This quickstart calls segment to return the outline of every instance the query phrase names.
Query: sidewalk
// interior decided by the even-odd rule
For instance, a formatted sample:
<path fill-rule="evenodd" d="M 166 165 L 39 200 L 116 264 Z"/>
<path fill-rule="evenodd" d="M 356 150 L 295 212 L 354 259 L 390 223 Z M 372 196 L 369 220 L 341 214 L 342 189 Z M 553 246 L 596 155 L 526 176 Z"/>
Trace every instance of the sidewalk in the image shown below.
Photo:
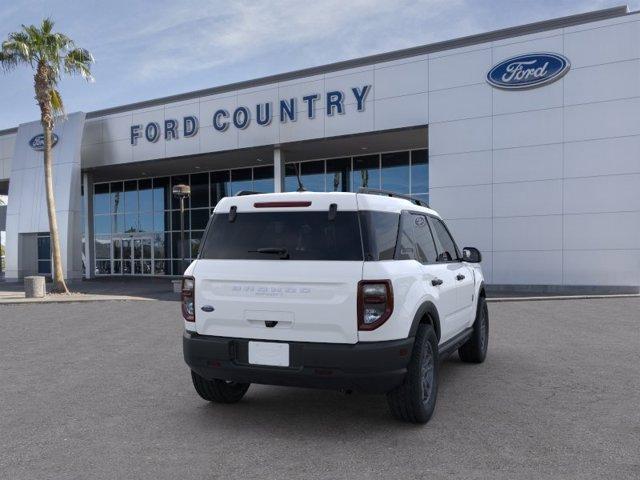
<path fill-rule="evenodd" d="M 68 282 L 68 287 L 71 293 L 68 295 L 48 293 L 44 298 L 32 298 L 28 299 L 24 297 L 24 287 L 22 282 L 14 283 L 0 282 L 0 305 L 10 304 L 64 302 L 105 301 L 140 301 L 157 300 L 174 301 L 179 299 L 179 295 L 173 292 L 171 279 L 155 278 L 103 278 L 97 279 Z M 48 292 L 52 284 L 47 283 L 46 287 Z"/>

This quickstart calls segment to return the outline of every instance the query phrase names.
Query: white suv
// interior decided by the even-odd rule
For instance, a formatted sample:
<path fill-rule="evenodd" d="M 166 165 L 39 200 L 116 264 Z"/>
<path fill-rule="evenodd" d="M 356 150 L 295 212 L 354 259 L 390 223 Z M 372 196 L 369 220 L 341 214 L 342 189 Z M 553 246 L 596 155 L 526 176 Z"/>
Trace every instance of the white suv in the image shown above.
<path fill-rule="evenodd" d="M 188 268 L 183 279 L 182 302 L 185 330 L 183 344 L 185 361 L 191 369 L 193 384 L 202 399 L 229 404 L 240 400 L 252 383 L 386 393 L 392 414 L 405 421 L 426 423 L 433 413 L 437 393 L 439 360 L 457 349 L 462 361 L 478 363 L 485 359 L 488 340 L 488 315 L 479 250 L 472 248 L 459 249 L 439 215 L 418 200 L 377 190 L 362 190 L 358 193 L 324 193 L 304 192 L 269 194 L 248 194 L 224 198 L 217 205 L 205 232 L 199 255 Z"/>

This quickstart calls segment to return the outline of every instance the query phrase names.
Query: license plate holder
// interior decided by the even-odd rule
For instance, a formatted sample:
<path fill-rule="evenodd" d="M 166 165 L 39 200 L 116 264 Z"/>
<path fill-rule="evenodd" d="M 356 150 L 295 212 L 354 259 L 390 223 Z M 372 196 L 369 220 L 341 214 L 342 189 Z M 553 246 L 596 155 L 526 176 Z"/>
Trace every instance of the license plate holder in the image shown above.
<path fill-rule="evenodd" d="M 249 364 L 256 365 L 286 367 L 290 366 L 289 354 L 290 350 L 288 343 L 268 342 L 248 341 L 248 360 Z"/>

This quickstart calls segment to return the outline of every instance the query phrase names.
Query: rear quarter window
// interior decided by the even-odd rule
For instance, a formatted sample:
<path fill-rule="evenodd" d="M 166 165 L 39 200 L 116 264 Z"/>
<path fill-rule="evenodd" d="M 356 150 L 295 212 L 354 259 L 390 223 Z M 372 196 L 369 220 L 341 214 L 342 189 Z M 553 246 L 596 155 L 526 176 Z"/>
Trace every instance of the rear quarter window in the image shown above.
<path fill-rule="evenodd" d="M 361 211 L 360 216 L 363 238 L 363 244 L 365 260 L 370 261 L 393 260 L 395 252 L 398 235 L 398 228 L 400 215 L 397 213 L 373 211 Z"/>

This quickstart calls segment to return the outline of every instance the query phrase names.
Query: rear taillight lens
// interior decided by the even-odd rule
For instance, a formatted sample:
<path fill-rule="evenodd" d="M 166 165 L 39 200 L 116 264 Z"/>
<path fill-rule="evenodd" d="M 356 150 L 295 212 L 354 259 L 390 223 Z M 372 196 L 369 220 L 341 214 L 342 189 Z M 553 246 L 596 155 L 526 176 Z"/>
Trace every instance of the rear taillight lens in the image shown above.
<path fill-rule="evenodd" d="M 195 282 L 194 278 L 190 277 L 184 277 L 182 281 L 181 299 L 182 313 L 185 320 L 191 322 L 195 322 Z"/>
<path fill-rule="evenodd" d="M 392 285 L 389 280 L 369 280 L 359 282 L 358 289 L 358 330 L 372 330 L 377 328 L 385 322 L 391 315 L 393 311 L 393 296 Z"/>

